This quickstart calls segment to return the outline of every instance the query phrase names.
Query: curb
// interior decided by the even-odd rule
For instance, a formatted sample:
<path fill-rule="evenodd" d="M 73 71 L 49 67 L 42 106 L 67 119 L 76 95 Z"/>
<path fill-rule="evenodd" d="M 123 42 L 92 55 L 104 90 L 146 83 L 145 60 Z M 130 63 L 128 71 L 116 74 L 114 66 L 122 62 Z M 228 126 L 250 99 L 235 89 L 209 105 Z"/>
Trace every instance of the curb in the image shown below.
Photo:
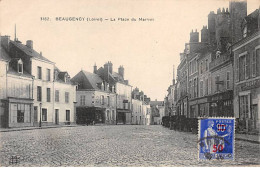
<path fill-rule="evenodd" d="M 76 125 L 74 126 L 50 126 L 52 127 L 48 126 L 42 127 L 28 128 L 16 129 L 12 129 L 0 130 L 0 134 L 1 132 L 5 132 L 20 131 L 30 130 L 41 129 L 56 128 L 69 127 L 78 127 Z"/>
<path fill-rule="evenodd" d="M 238 138 L 234 138 L 237 140 L 244 141 L 257 144 L 260 144 L 260 141 L 250 140 L 251 139 Z"/>

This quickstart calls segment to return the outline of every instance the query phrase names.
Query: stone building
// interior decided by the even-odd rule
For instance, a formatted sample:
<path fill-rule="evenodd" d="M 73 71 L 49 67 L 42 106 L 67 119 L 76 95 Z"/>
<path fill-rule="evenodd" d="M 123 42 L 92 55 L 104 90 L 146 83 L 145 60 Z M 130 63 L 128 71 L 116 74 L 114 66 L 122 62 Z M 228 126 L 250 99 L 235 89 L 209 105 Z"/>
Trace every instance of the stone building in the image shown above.
<path fill-rule="evenodd" d="M 173 65 L 173 80 L 172 85 L 169 86 L 167 90 L 167 96 L 165 98 L 165 102 L 164 100 L 165 106 L 165 115 L 167 116 L 176 115 L 176 97 L 178 95 L 174 92 L 177 92 L 176 88 L 175 75 L 175 70 Z"/>
<path fill-rule="evenodd" d="M 232 46 L 232 49 L 234 60 L 234 110 L 235 116 L 238 120 L 238 129 L 241 131 L 259 131 L 260 125 L 259 121 L 260 117 L 260 111 L 259 107 L 260 103 L 260 10 L 258 9 L 245 17 L 242 23 L 242 28 L 243 38 Z"/>
<path fill-rule="evenodd" d="M 165 116 L 164 105 L 164 101 L 160 101 L 154 100 L 156 101 L 152 101 L 150 102 L 151 112 L 152 117 L 151 120 L 152 123 L 150 124 L 156 125 L 160 125 L 162 122 L 162 117 Z"/>
<path fill-rule="evenodd" d="M 55 64 L 33 49 L 33 40 L 28 40 L 24 46 L 16 37 L 13 42 L 8 36 L 1 36 L 1 45 L 3 47 L 1 51 L 5 50 L 5 52 L 10 58 L 6 65 L 7 71 L 6 78 L 8 73 L 17 75 L 6 79 L 6 83 L 2 89 L 4 95 L 1 101 L 5 103 L 5 108 L 0 110 L 5 110 L 3 114 L 5 118 L 8 116 L 9 121 L 9 125 L 4 125 L 8 127 L 19 126 L 41 126 L 57 124 L 70 124 L 75 122 L 74 117 L 75 87 L 70 81 L 68 73 L 57 71 L 54 74 Z M 61 91 L 60 96 L 61 96 L 59 101 L 55 100 L 55 91 Z M 15 100 L 11 99 L 15 96 Z M 28 117 L 29 114 L 31 118 Z"/>
<path fill-rule="evenodd" d="M 131 98 L 132 86 L 128 84 L 130 83 L 125 79 L 124 74 L 124 68 L 125 67 L 121 66 L 118 68 L 118 72 L 113 71 L 113 65 L 110 61 L 104 64 L 104 67 L 97 68 L 97 66 L 94 66 L 94 73 L 95 73 L 100 76 L 101 79 L 108 83 L 108 85 L 111 92 L 113 86 L 115 88 L 116 96 L 116 106 L 117 124 L 131 124 L 131 119 L 132 107 L 131 109 L 132 103 Z"/>
<path fill-rule="evenodd" d="M 136 87 L 132 92 L 132 124 L 141 125 L 149 125 L 151 121 L 151 117 L 150 104 L 149 106 L 150 99 L 145 95 L 143 91 L 138 91 L 140 90 Z"/>
<path fill-rule="evenodd" d="M 76 106 L 77 114 L 77 124 L 88 124 L 93 122 L 97 123 L 116 124 L 116 95 L 114 87 L 110 88 L 108 83 L 103 80 L 96 74 L 82 70 L 71 79 L 78 85 L 77 90 L 76 100 L 77 102 Z"/>
<path fill-rule="evenodd" d="M 82 91 L 96 91 L 92 94 L 85 94 L 92 96 L 92 105 L 93 105 L 92 109 L 94 108 L 96 109 L 88 112 L 96 113 L 96 117 L 94 119 L 94 113 L 89 119 L 94 120 L 97 122 L 111 124 L 131 124 L 132 103 L 131 96 L 132 86 L 128 84 L 128 80 L 124 80 L 124 70 L 123 66 L 118 67 L 118 72 L 113 72 L 113 64 L 110 62 L 108 62 L 103 65 L 105 66 L 98 69 L 96 65 L 94 65 L 93 73 L 91 73 L 84 71 L 79 72 L 76 76 L 72 79 L 74 82 L 79 84 L 77 92 L 77 95 L 82 95 Z M 78 102 L 77 109 L 80 110 L 86 108 L 90 109 L 88 105 L 82 106 Z M 83 116 L 84 118 L 78 117 L 78 121 L 83 123 L 86 121 L 85 118 L 87 116 Z M 85 114 L 83 110 L 77 114 Z M 77 96 L 78 101 L 80 101 L 79 96 Z M 96 98 L 96 100 L 93 99 Z"/>
<path fill-rule="evenodd" d="M 176 85 L 177 93 L 177 115 L 183 115 L 188 118 L 194 118 L 208 116 L 233 116 L 234 114 L 232 106 L 233 102 L 233 66 L 231 52 L 231 44 L 242 38 L 240 31 L 239 23 L 241 25 L 243 19 L 246 15 L 247 11 L 247 5 L 245 1 L 231 1 L 229 5 L 229 9 L 218 9 L 216 14 L 212 10 L 208 16 L 208 26 L 203 26 L 201 33 L 201 40 L 199 43 L 199 33 L 195 30 L 190 32 L 190 42 L 185 44 L 184 52 L 180 54 L 181 61 L 177 70 L 177 81 Z"/>

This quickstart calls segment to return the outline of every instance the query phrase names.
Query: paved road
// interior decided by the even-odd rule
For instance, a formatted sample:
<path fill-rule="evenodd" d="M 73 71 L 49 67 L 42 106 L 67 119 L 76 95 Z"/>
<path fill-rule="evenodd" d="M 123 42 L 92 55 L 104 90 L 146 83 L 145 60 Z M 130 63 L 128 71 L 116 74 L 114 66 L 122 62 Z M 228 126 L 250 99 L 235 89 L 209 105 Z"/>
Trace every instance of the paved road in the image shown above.
<path fill-rule="evenodd" d="M 229 162 L 225 161 L 198 161 L 197 156 L 197 135 L 170 130 L 159 125 L 149 126 L 119 125 L 115 126 L 87 126 L 69 127 L 46 129 L 40 129 L 24 131 L 4 132 L 0 133 L 0 166 L 9 166 L 9 159 L 11 155 L 20 155 L 20 163 L 12 166 L 209 166 L 252 165 L 260 165 L 260 145 L 243 141 L 236 141 L 236 161 Z"/>

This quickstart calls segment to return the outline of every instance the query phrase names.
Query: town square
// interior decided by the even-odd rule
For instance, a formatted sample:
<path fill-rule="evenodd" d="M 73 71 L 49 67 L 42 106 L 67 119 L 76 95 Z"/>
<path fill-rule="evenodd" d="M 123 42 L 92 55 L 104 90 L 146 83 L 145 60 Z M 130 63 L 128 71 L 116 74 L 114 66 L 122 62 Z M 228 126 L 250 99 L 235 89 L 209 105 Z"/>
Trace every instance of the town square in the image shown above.
<path fill-rule="evenodd" d="M 145 1 L 135 2 L 128 0 L 123 3 L 116 0 L 104 1 L 65 0 L 64 4 L 54 7 L 57 1 L 32 1 L 25 3 L 15 0 L 2 0 L 0 4 L 1 9 L 0 52 L 0 167 L 77 167 L 81 166 L 92 167 L 154 167 L 177 166 L 260 166 L 260 8 L 258 0 L 231 0 L 193 1 L 181 2 L 176 0 L 162 1 L 152 0 L 150 4 Z"/>

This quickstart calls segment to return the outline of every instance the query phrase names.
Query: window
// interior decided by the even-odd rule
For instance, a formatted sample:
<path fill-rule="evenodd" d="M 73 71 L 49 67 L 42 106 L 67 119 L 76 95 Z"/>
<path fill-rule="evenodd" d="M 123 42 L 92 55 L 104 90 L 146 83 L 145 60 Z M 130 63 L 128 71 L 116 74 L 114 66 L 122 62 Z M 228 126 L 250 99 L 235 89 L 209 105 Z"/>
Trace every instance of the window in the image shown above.
<path fill-rule="evenodd" d="M 115 120 L 116 120 L 115 113 L 114 109 L 113 111 L 112 109 L 112 119 Z"/>
<path fill-rule="evenodd" d="M 259 48 L 255 51 L 256 61 L 256 73 L 258 77 L 260 74 L 260 48 Z"/>
<path fill-rule="evenodd" d="M 80 105 L 85 105 L 85 95 L 81 95 L 80 98 Z"/>
<path fill-rule="evenodd" d="M 240 114 L 240 118 L 248 118 L 248 114 L 249 110 L 248 107 L 249 109 L 248 102 L 248 96 L 246 95 L 242 96 L 239 97 L 240 101 L 240 110 L 239 108 L 240 112 L 239 110 Z"/>
<path fill-rule="evenodd" d="M 17 122 L 19 123 L 23 123 L 24 121 L 24 110 L 17 110 Z"/>
<path fill-rule="evenodd" d="M 245 38 L 247 35 L 247 27 L 246 25 L 243 29 L 243 37 Z"/>
<path fill-rule="evenodd" d="M 200 81 L 200 97 L 204 96 L 203 95 L 203 81 Z"/>
<path fill-rule="evenodd" d="M 256 72 L 257 68 L 256 65 L 257 67 L 256 60 L 256 55 L 253 51 L 252 56 L 252 77 L 255 77 L 256 76 Z"/>
<path fill-rule="evenodd" d="M 37 73 L 38 79 L 42 79 L 42 69 L 39 65 L 37 68 Z"/>
<path fill-rule="evenodd" d="M 226 88 L 229 89 L 230 89 L 230 72 L 227 72 L 226 79 Z"/>
<path fill-rule="evenodd" d="M 205 95 L 208 95 L 208 79 L 206 79 L 205 86 Z"/>
<path fill-rule="evenodd" d="M 50 81 L 51 77 L 50 79 L 51 76 L 50 71 L 50 69 L 47 69 L 46 74 L 46 80 L 49 81 Z"/>
<path fill-rule="evenodd" d="M 202 75 L 203 71 L 203 60 L 200 65 L 200 72 Z"/>
<path fill-rule="evenodd" d="M 104 96 L 102 94 L 101 99 L 101 104 L 104 105 Z"/>
<path fill-rule="evenodd" d="M 197 95 L 197 79 L 195 77 L 194 82 L 194 96 L 196 99 Z"/>
<path fill-rule="evenodd" d="M 205 69 L 207 72 L 208 68 L 208 59 L 206 59 L 205 62 Z"/>
<path fill-rule="evenodd" d="M 37 101 L 42 101 L 42 90 L 41 86 L 37 86 Z"/>
<path fill-rule="evenodd" d="M 70 121 L 70 110 L 66 110 L 66 121 Z"/>
<path fill-rule="evenodd" d="M 65 92 L 65 103 L 69 103 L 69 92 Z"/>
<path fill-rule="evenodd" d="M 47 109 L 44 109 L 43 107 L 42 112 L 42 121 L 47 121 Z"/>
<path fill-rule="evenodd" d="M 218 76 L 216 76 L 215 79 L 216 88 L 216 92 L 220 91 L 219 90 L 219 81 L 220 77 Z"/>
<path fill-rule="evenodd" d="M 55 90 L 55 102 L 59 102 L 59 90 Z"/>
<path fill-rule="evenodd" d="M 240 81 L 245 80 L 246 70 L 246 55 L 242 55 L 244 56 L 239 57 L 239 69 L 240 67 L 239 72 L 239 79 Z"/>
<path fill-rule="evenodd" d="M 107 96 L 107 105 L 110 106 L 110 98 L 111 97 Z"/>
<path fill-rule="evenodd" d="M 47 88 L 47 102 L 50 102 L 52 100 L 50 98 L 52 97 L 50 96 L 51 94 L 50 88 Z"/>
<path fill-rule="evenodd" d="M 239 80 L 239 58 L 237 58 L 236 61 L 236 82 L 240 81 Z"/>
<path fill-rule="evenodd" d="M 23 64 L 21 60 L 19 60 L 18 63 L 18 73 L 23 73 Z"/>
<path fill-rule="evenodd" d="M 111 120 L 109 118 L 109 110 L 107 110 L 107 120 Z"/>

